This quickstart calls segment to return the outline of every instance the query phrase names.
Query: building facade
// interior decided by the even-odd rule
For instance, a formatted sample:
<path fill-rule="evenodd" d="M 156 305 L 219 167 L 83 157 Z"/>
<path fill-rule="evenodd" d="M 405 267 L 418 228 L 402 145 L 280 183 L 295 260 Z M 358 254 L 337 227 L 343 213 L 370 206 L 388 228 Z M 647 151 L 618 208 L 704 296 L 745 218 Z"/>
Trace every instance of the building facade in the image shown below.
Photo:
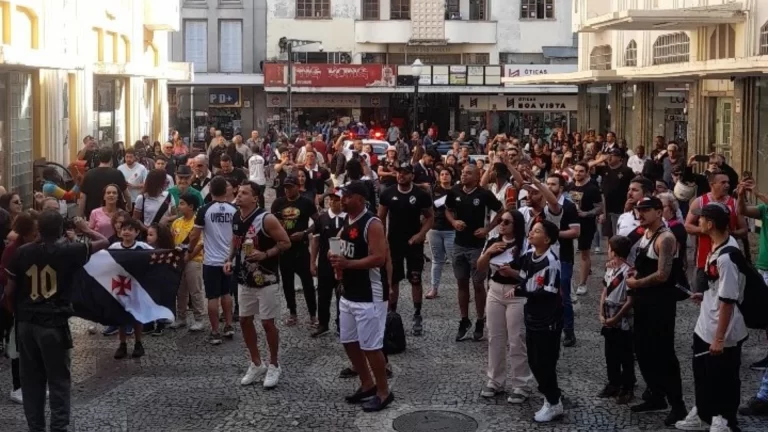
<path fill-rule="evenodd" d="M 2 27 L 0 53 L 0 165 L 3 174 L 0 184 L 30 200 L 32 196 L 34 160 L 44 159 L 65 164 L 74 159 L 83 137 L 93 134 L 104 146 L 120 141 L 131 143 L 145 135 L 161 140 L 168 133 L 167 108 L 164 96 L 167 79 L 187 80 L 191 73 L 190 65 L 167 63 L 167 32 L 179 29 L 178 2 L 166 0 L 126 0 L 107 2 L 94 0 L 0 0 L 0 11 Z"/>
<path fill-rule="evenodd" d="M 247 136 L 253 128 L 263 130 L 266 126 L 266 99 L 263 89 L 264 77 L 262 70 L 266 52 L 267 5 L 266 0 L 175 0 L 181 3 L 182 30 L 170 35 L 171 57 L 174 61 L 191 62 L 194 66 L 194 77 L 190 82 L 174 83 L 169 87 L 170 115 L 173 127 L 179 130 L 182 136 L 198 141 L 204 140 L 204 131 L 213 125 L 229 138 L 236 132 L 242 132 Z"/>
<path fill-rule="evenodd" d="M 413 118 L 436 124 L 443 139 L 449 131 L 462 130 L 476 134 L 486 127 L 493 131 L 549 133 L 556 125 L 568 127 L 576 103 L 568 102 L 568 110 L 550 111 L 528 109 L 542 104 L 516 104 L 514 100 L 489 99 L 501 95 L 526 96 L 548 102 L 561 98 L 563 103 L 576 96 L 577 87 L 565 85 L 505 88 L 500 79 L 507 75 L 523 76 L 576 70 L 577 56 L 571 24 L 571 0 L 511 0 L 507 2 L 480 0 L 267 0 L 265 87 L 270 120 L 285 125 L 290 105 L 293 124 L 303 126 L 335 117 L 356 121 L 386 123 L 391 121 L 410 129 Z M 418 97 L 411 66 L 417 59 L 424 64 L 418 83 Z"/>
<path fill-rule="evenodd" d="M 761 188 L 768 187 L 768 81 L 764 74 L 768 69 L 768 2 L 756 0 L 575 0 L 573 14 L 573 30 L 579 33 L 579 68 L 577 72 L 540 77 L 506 78 L 507 85 L 579 84 L 579 124 L 600 131 L 614 130 L 632 146 L 651 144 L 654 136 L 660 135 L 684 143 L 689 154 L 721 153 L 738 172 L 753 171 Z"/>

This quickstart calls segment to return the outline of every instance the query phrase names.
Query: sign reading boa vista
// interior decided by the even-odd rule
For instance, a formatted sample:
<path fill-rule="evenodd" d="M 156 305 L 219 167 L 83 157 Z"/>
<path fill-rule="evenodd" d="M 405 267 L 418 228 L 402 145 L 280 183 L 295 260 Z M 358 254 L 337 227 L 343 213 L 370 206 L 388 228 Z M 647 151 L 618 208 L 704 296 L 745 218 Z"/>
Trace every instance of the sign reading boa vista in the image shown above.
<path fill-rule="evenodd" d="M 105 325 L 127 325 L 136 322 L 147 323 L 161 319 L 174 320 L 176 297 L 184 263 L 179 252 L 168 250 L 117 250 L 109 249 L 93 254 L 82 270 L 77 274 L 73 282 L 72 303 L 75 316 Z"/>
<path fill-rule="evenodd" d="M 395 83 L 395 75 L 394 70 L 390 65 L 374 64 L 295 64 L 293 66 L 293 76 L 292 85 L 296 86 L 317 87 L 393 87 Z M 283 86 L 287 85 L 287 63 L 266 63 L 264 67 L 264 83 L 265 87 Z"/>

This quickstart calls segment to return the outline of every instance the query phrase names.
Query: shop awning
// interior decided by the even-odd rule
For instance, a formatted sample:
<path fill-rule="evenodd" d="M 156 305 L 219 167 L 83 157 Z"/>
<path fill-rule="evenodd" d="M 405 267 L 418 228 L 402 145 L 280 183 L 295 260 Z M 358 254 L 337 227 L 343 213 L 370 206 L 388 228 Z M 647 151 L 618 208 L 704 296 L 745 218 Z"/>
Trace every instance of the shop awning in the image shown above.
<path fill-rule="evenodd" d="M 760 75 L 768 73 L 768 56 L 758 56 L 738 59 L 725 59 L 689 62 L 674 64 L 659 65 L 637 68 L 617 68 L 617 81 L 647 81 L 662 80 L 666 81 L 673 80 L 680 81 L 702 79 L 727 79 L 732 77 Z"/>
<path fill-rule="evenodd" d="M 133 63 L 107 63 L 99 62 L 94 64 L 94 68 L 93 73 L 99 75 L 134 77 L 142 77 L 152 79 L 163 79 L 171 81 L 188 81 L 192 80 L 194 75 L 192 63 L 176 62 L 168 62 L 159 67 L 149 67 Z"/>
<path fill-rule="evenodd" d="M 501 86 L 455 86 L 419 86 L 419 94 L 434 93 L 443 94 L 447 93 L 464 94 L 564 94 L 577 93 L 577 86 L 571 85 L 551 85 L 507 87 Z M 320 93 L 359 94 L 411 94 L 415 91 L 413 86 L 356 88 L 352 87 L 299 87 L 293 86 L 292 93 Z M 287 93 L 286 87 L 265 86 L 264 90 L 269 93 Z"/>
<path fill-rule="evenodd" d="M 505 87 L 520 86 L 543 85 L 569 85 L 608 82 L 616 81 L 616 70 L 587 70 L 567 73 L 534 75 L 523 77 L 504 77 L 501 79 Z"/>
<path fill-rule="evenodd" d="M 708 6 L 688 8 L 666 9 L 631 9 L 612 12 L 585 20 L 578 28 L 578 32 L 600 32 L 608 30 L 639 31 L 644 30 L 667 30 L 674 31 L 695 29 L 701 27 L 723 24 L 734 24 L 744 22 L 746 18 L 743 4 L 739 2 L 715 6 Z"/>
<path fill-rule="evenodd" d="M 195 73 L 191 80 L 186 79 L 178 83 L 171 79 L 172 84 L 176 84 L 194 86 L 264 86 L 264 74 L 260 73 Z"/>
<path fill-rule="evenodd" d="M 85 66 L 82 62 L 78 61 L 76 56 L 68 55 L 58 52 L 53 52 L 46 50 L 22 49 L 8 45 L 0 45 L 0 66 L 9 66 L 27 69 L 47 69 L 74 70 L 83 69 Z"/>

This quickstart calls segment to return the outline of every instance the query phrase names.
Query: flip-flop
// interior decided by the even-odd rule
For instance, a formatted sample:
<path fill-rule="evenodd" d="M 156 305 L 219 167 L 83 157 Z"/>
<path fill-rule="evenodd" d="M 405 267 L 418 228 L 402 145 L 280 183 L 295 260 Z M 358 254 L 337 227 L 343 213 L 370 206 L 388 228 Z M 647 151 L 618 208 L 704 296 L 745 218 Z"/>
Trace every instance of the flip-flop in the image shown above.
<path fill-rule="evenodd" d="M 438 297 L 439 297 L 439 293 L 436 291 L 432 290 L 428 293 L 427 293 L 425 297 L 428 299 L 434 299 Z"/>
<path fill-rule="evenodd" d="M 286 326 L 296 326 L 297 324 L 297 317 L 293 316 L 292 316 L 283 321 Z"/>

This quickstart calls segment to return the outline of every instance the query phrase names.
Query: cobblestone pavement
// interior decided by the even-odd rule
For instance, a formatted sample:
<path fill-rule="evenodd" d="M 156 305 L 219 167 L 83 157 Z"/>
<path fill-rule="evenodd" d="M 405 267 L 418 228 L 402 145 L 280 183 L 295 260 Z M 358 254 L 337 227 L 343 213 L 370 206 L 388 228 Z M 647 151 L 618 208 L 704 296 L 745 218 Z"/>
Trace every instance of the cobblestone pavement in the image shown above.
<path fill-rule="evenodd" d="M 239 381 L 248 366 L 245 348 L 240 335 L 216 348 L 206 343 L 207 334 L 190 334 L 186 330 L 168 331 L 161 337 L 146 337 L 147 355 L 140 360 L 112 360 L 117 338 L 87 334 L 85 322 L 74 320 L 72 430 L 79 432 L 240 431 L 295 431 L 364 432 L 393 431 L 393 420 L 403 414 L 426 409 L 460 412 L 477 420 L 479 431 L 630 431 L 663 429 L 663 413 L 635 415 L 626 407 L 594 397 L 606 382 L 602 340 L 596 315 L 600 270 L 596 270 L 576 317 L 578 346 L 562 350 L 558 367 L 560 384 L 565 393 L 567 413 L 563 421 L 545 425 L 533 425 L 532 416 L 542 403 L 539 394 L 521 406 L 510 406 L 503 395 L 486 401 L 478 393 L 485 382 L 486 342 L 453 342 L 458 323 L 455 281 L 448 266 L 440 298 L 424 301 L 425 335 L 417 338 L 409 336 L 407 352 L 392 357 L 395 376 L 391 383 L 397 399 L 387 411 L 366 415 L 359 407 L 346 404 L 342 397 L 355 389 L 358 381 L 338 379 L 337 374 L 347 363 L 341 346 L 333 334 L 311 340 L 307 324 L 291 328 L 281 327 L 281 358 L 283 373 L 279 386 L 270 392 L 259 386 L 241 387 Z M 692 304 L 678 304 L 677 349 L 682 364 L 686 401 L 691 407 L 693 391 L 690 357 L 691 334 L 697 312 Z M 10 382 L 9 361 L 0 359 L 0 430 L 10 432 L 27 430 L 22 408 L 8 400 Z M 753 331 L 744 348 L 742 372 L 742 399 L 753 396 L 761 375 L 745 366 L 763 356 L 766 350 L 765 336 Z M 741 417 L 744 431 L 768 431 L 768 419 Z M 400 308 L 409 332 L 410 328 L 410 290 L 402 286 Z M 307 319 L 303 298 L 299 295 L 301 322 Z M 595 269 L 602 267 L 602 256 L 595 261 Z M 453 430 L 421 428 L 416 431 Z M 636 396 L 645 388 L 641 382 Z"/>

